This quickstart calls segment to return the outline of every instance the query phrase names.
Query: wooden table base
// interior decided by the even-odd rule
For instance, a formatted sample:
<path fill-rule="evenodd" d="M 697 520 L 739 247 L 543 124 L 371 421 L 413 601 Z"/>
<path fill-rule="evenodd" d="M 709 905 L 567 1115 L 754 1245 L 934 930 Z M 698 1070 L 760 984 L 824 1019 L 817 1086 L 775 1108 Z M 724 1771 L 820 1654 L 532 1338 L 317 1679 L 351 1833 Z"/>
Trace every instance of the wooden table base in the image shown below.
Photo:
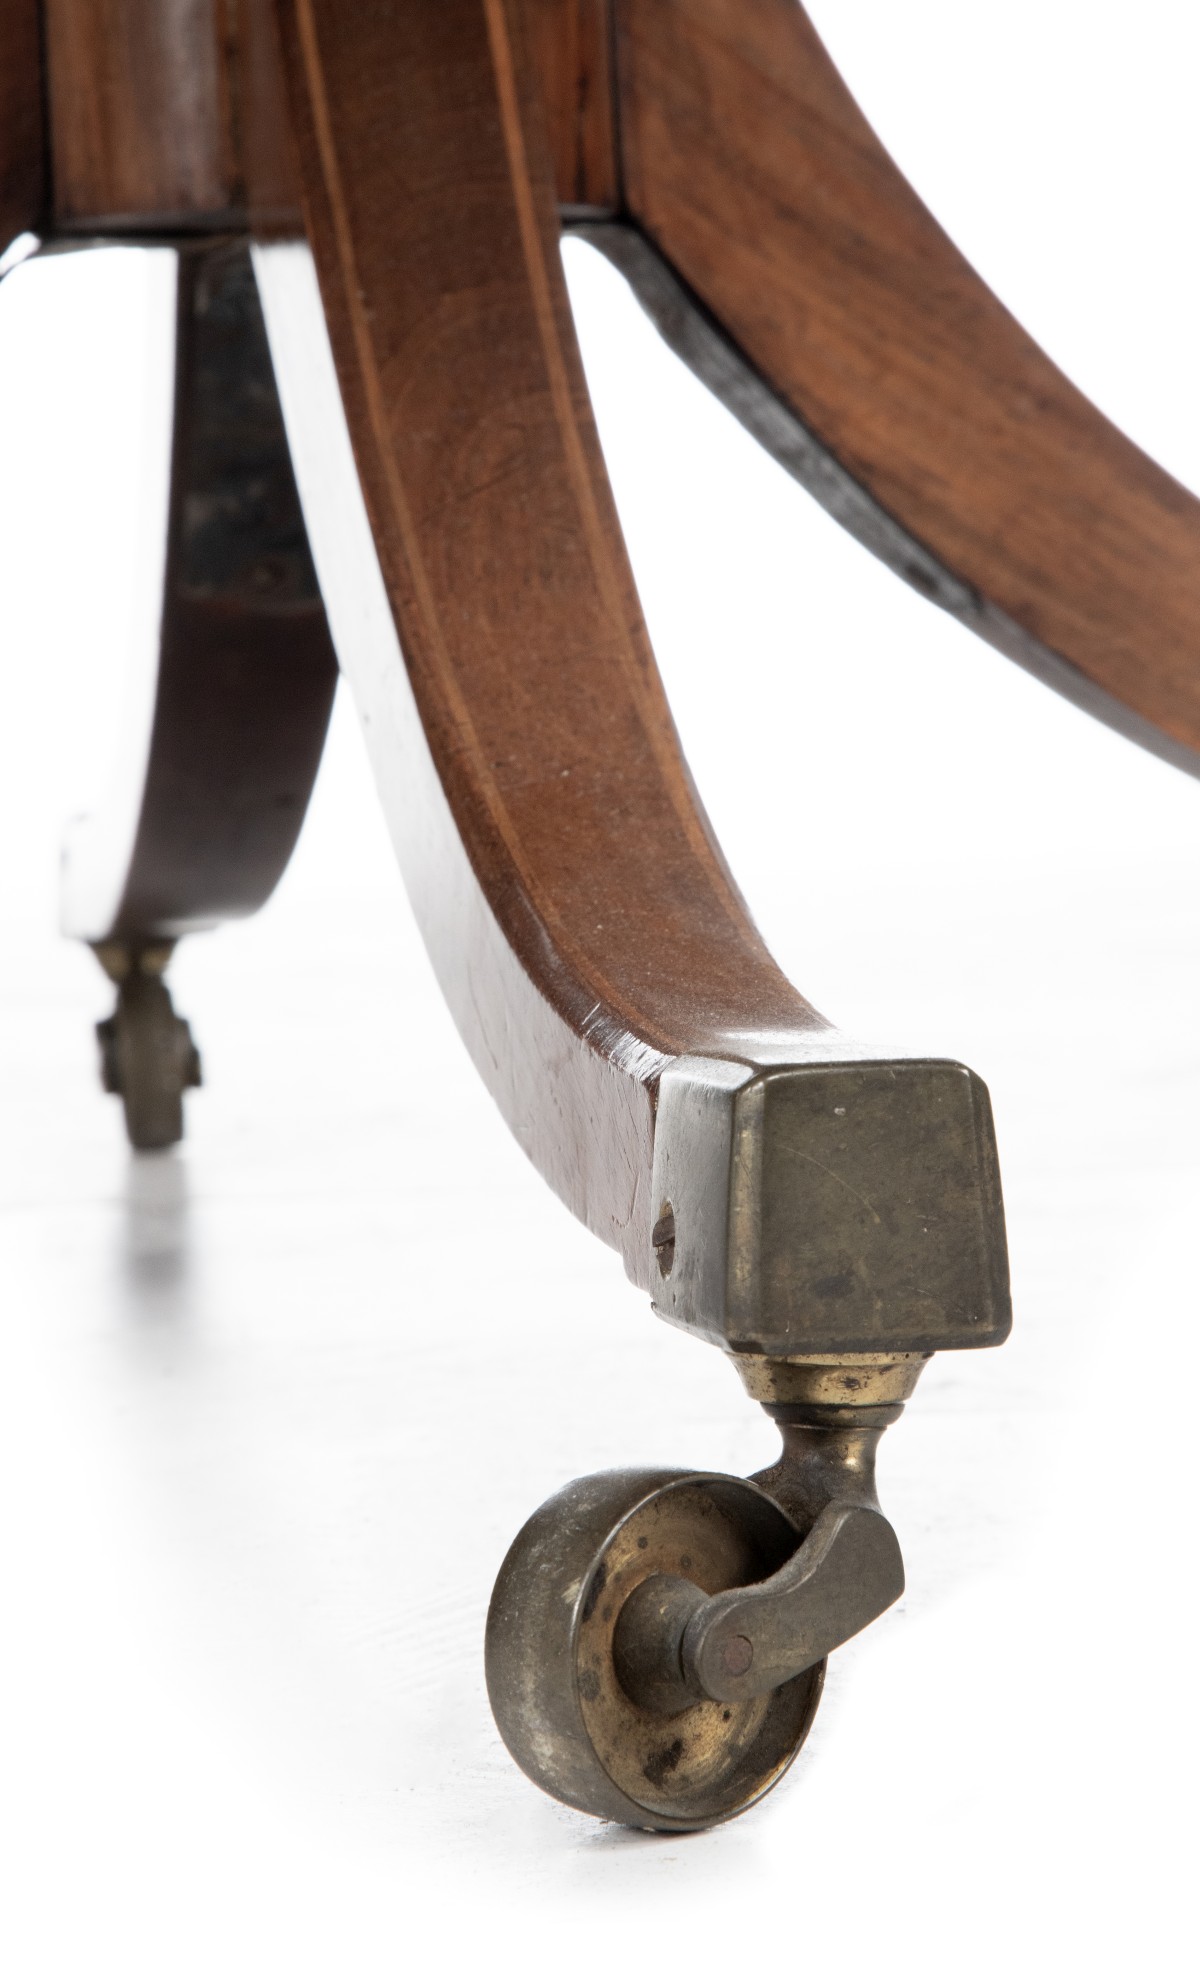
<path fill-rule="evenodd" d="M 112 238 L 170 243 L 177 261 L 176 416 L 165 542 L 157 707 L 135 836 L 104 870 L 75 869 L 70 920 L 120 984 L 104 1062 L 140 1145 L 173 1139 L 199 1061 L 161 980 L 175 938 L 262 903 L 287 863 L 316 771 L 338 662 L 353 688 L 406 880 L 447 999 L 483 1077 L 534 1164 L 669 1319 L 726 1349 L 784 1433 L 782 1460 L 754 1481 L 659 1471 L 585 1480 L 534 1516 L 504 1565 L 488 1630 L 488 1684 L 509 1747 L 538 1783 L 600 1816 L 683 1830 L 729 1817 L 774 1784 L 808 1732 L 827 1652 L 897 1597 L 900 1554 L 874 1495 L 874 1450 L 934 1350 L 998 1344 L 1011 1323 L 1002 1209 L 987 1089 L 960 1064 L 886 1056 L 847 1039 L 784 978 L 751 920 L 694 789 L 654 663 L 596 434 L 559 262 L 560 226 L 581 226 L 625 271 L 670 342 L 833 513 L 910 583 L 1073 698 L 1188 769 L 1200 761 L 1200 506 L 1073 390 L 963 261 L 878 145 L 794 0 L 360 0 L 210 0 L 13 0 L 0 19 L 0 246 L 25 231 L 56 247 Z"/>

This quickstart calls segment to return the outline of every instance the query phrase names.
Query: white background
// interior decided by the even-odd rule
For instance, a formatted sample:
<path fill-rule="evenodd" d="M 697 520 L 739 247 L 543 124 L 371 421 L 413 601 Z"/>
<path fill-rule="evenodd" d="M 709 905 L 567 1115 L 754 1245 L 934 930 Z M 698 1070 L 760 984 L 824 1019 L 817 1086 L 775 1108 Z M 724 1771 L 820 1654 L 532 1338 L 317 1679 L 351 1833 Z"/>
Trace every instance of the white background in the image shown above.
<path fill-rule="evenodd" d="M 515 1772 L 492 1729 L 482 1685 L 481 1631 L 492 1575 L 527 1512 L 573 1474 L 633 1461 L 753 1469 L 774 1441 L 717 1355 L 658 1325 L 611 1257 L 567 1217 L 509 1141 L 445 1017 L 395 873 L 351 711 L 343 701 L 297 859 L 258 920 L 184 945 L 171 978 L 206 1056 L 182 1155 L 132 1161 L 95 1075 L 91 1026 L 109 997 L 91 957 L 56 937 L 56 855 L 64 823 L 103 783 L 146 542 L 137 493 L 157 446 L 148 270 L 127 253 L 58 258 L 18 271 L 0 294 L 5 719 L 0 744 L 5 855 L 0 908 L 0 1964 L 15 1974 L 651 1970 L 995 1971 L 1186 1971 L 1195 1843 L 1193 1351 L 1196 1293 L 1200 794 L 1187 780 L 1086 720 L 905 590 L 834 527 L 664 353 L 615 274 L 576 245 L 567 256 L 594 396 L 647 613 L 690 759 L 733 864 L 779 958 L 818 1005 L 858 1035 L 964 1056 L 992 1086 L 1008 1204 L 1017 1326 L 1002 1352 L 936 1361 L 882 1455 L 882 1492 L 905 1545 L 910 1588 L 900 1608 L 834 1660 L 818 1726 L 786 1785 L 728 1830 L 684 1840 L 625 1834 L 553 1806 Z M 812 11 L 885 140 L 986 277 L 1096 401 L 1190 486 L 1200 488 L 1195 93 L 1200 26 L 1179 0 L 1128 9 L 1064 0 L 969 9 L 956 0 L 824 0 Z"/>

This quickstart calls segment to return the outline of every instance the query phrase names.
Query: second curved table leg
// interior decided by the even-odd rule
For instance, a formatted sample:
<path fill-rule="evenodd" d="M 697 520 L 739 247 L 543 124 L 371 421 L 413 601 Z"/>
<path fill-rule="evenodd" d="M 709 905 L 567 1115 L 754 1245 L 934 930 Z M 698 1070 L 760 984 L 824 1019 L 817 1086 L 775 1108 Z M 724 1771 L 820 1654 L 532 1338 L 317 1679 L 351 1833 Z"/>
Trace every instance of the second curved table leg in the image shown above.
<path fill-rule="evenodd" d="M 1094 407 L 1026 333 L 946 235 L 875 136 L 796 0 L 613 0 L 616 56 L 612 127 L 620 135 L 621 210 L 592 238 L 624 271 L 665 337 L 756 436 L 844 525 L 916 589 L 1076 704 L 1192 775 L 1200 773 L 1200 502 Z"/>
<path fill-rule="evenodd" d="M 336 682 L 336 666 L 298 500 L 247 246 L 224 241 L 183 248 L 176 254 L 175 411 L 162 583 L 160 648 L 153 717 L 138 801 L 120 817 L 87 819 L 68 845 L 64 882 L 64 928 L 92 945 L 118 988 L 117 1009 L 100 1031 L 106 1089 L 122 1094 L 131 1141 L 140 1148 L 168 1145 L 182 1135 L 182 1093 L 199 1079 L 199 1061 L 186 1026 L 174 1016 L 162 974 L 179 936 L 256 911 L 277 884 L 295 845 L 319 764 Z"/>

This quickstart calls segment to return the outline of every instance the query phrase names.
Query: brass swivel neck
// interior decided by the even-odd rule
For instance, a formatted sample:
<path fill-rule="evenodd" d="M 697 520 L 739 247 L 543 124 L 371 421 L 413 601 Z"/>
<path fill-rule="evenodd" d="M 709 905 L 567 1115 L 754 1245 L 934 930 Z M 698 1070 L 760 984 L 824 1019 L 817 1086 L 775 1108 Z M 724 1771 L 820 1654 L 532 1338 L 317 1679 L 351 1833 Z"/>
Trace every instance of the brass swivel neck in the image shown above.
<path fill-rule="evenodd" d="M 877 1446 L 884 1430 L 897 1420 L 931 1354 L 850 1353 L 842 1355 L 808 1355 L 777 1359 L 745 1354 L 732 1355 L 747 1389 L 780 1428 L 783 1446 L 778 1462 L 753 1478 L 806 1533 L 829 1503 L 855 1504 L 879 1509 L 875 1473 Z"/>
<path fill-rule="evenodd" d="M 641 1707 L 669 1718 L 702 1697 L 732 1703 L 768 1693 L 805 1672 L 887 1609 L 904 1591 L 903 1563 L 895 1534 L 879 1508 L 875 1483 L 876 1448 L 884 1429 L 898 1418 L 928 1355 L 864 1353 L 771 1359 L 765 1356 L 735 1355 L 743 1381 L 780 1427 L 784 1446 L 777 1464 L 751 1478 L 796 1526 L 800 1542 L 791 1557 L 769 1578 L 713 1595 L 674 1571 L 650 1575 L 634 1589 L 620 1611 L 613 1639 L 614 1662 L 622 1689 Z"/>

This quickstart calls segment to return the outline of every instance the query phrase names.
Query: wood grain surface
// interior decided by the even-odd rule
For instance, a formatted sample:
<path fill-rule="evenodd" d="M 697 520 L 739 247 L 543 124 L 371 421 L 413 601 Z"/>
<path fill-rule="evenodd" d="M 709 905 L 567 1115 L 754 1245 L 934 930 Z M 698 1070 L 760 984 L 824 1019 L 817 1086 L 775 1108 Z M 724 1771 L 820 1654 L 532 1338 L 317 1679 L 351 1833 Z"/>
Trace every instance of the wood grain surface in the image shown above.
<path fill-rule="evenodd" d="M 540 87 L 560 207 L 566 212 L 615 214 L 620 204 L 611 0 L 522 0 L 526 46 Z"/>
<path fill-rule="evenodd" d="M 43 0 L 55 220 L 64 231 L 171 231 L 253 225 L 261 232 L 296 232 L 299 220 L 270 0 Z"/>
<path fill-rule="evenodd" d="M 5 0 L 0 9 L 0 253 L 22 232 L 38 231 L 44 221 L 45 181 L 45 138 L 43 124 L 41 55 L 37 0 Z"/>
<path fill-rule="evenodd" d="M 252 913 L 268 898 L 291 856 L 317 773 L 338 673 L 302 520 L 248 247 L 226 241 L 191 244 L 178 255 L 174 419 L 158 669 L 150 743 L 135 832 L 123 872 L 88 872 L 85 839 L 68 867 L 69 931 L 86 939 L 147 943 Z"/>
<path fill-rule="evenodd" d="M 541 96 L 558 206 L 568 214 L 617 215 L 637 229 L 661 262 L 607 240 L 661 320 L 698 324 L 676 340 L 761 438 L 909 581 L 1082 705 L 1189 770 L 1200 768 L 1200 503 L 1106 421 L 1028 338 L 941 231 L 871 132 L 794 0 L 520 0 L 521 27 Z M 261 237 L 295 234 L 301 225 L 269 0 L 44 0 L 54 227 L 67 233 L 253 229 Z M 3 231 L 36 224 L 43 197 L 36 20 L 30 0 L 12 0 L 0 25 Z"/>
<path fill-rule="evenodd" d="M 1087 705 L 1133 732 L 1188 768 L 1200 768 L 1200 503 L 1102 417 L 1030 340 L 938 227 L 865 122 L 796 0 L 616 0 L 622 160 L 628 212 L 756 374 L 889 519 L 918 545 L 912 577 L 927 589 L 929 556 L 968 594 L 963 613 L 980 630 Z"/>
<path fill-rule="evenodd" d="M 447 809 L 436 840 L 428 811 L 407 874 L 445 988 L 483 1073 L 522 1143 L 583 1220 L 619 1247 L 644 1282 L 651 1215 L 648 1184 L 655 1081 L 672 1054 L 705 1050 L 754 1062 L 852 1054 L 778 971 L 754 927 L 714 841 L 684 762 L 647 639 L 599 451 L 563 285 L 553 175 L 515 15 L 494 0 L 397 10 L 376 0 L 348 12 L 331 0 L 287 0 L 282 9 L 308 226 L 359 475 L 425 741 Z M 374 739 L 386 807 L 402 809 L 411 758 Z M 386 681 L 367 708 L 369 742 L 387 716 Z"/>

